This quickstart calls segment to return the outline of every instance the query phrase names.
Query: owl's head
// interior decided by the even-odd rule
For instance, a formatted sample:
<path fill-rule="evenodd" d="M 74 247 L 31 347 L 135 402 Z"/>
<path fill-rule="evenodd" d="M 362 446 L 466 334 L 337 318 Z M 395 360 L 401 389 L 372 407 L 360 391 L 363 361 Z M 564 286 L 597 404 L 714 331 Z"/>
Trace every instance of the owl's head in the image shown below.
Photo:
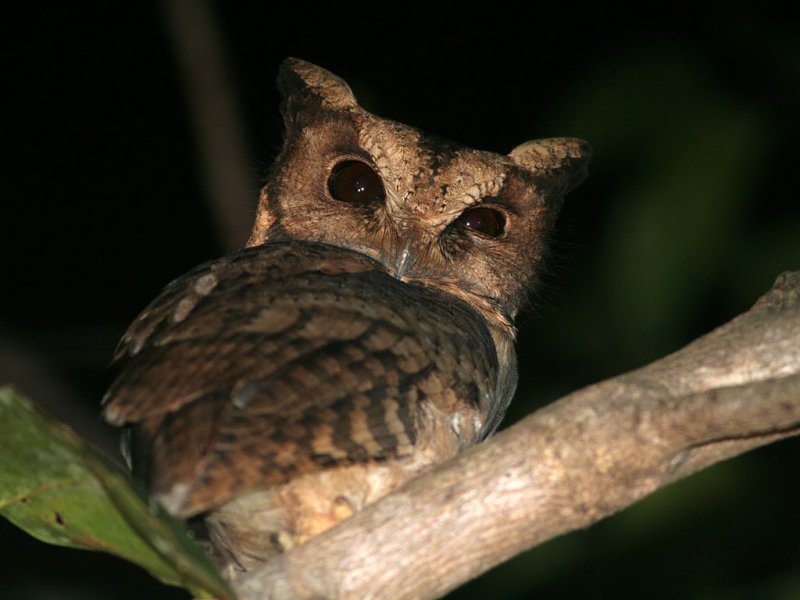
<path fill-rule="evenodd" d="M 587 142 L 561 137 L 526 142 L 504 155 L 470 149 L 426 135 L 414 128 L 372 115 L 360 107 L 345 81 L 318 66 L 296 59 L 287 59 L 281 67 L 279 80 L 286 131 L 283 146 L 261 195 L 255 224 L 248 246 L 279 240 L 303 240 L 321 242 L 362 252 L 382 263 L 390 274 L 404 281 L 422 283 L 456 296 L 482 312 L 491 326 L 509 329 L 541 262 L 549 232 L 564 195 L 584 179 L 591 150 Z"/>

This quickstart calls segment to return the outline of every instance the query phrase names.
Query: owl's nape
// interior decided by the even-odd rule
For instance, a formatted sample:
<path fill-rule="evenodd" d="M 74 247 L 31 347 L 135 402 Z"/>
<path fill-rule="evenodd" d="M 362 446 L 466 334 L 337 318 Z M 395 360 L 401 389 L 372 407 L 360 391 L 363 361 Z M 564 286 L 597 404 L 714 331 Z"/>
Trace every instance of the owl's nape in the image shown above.
<path fill-rule="evenodd" d="M 108 392 L 104 412 L 110 422 L 134 430 L 134 464 L 154 495 L 176 516 L 206 520 L 214 555 L 230 577 L 328 528 L 419 474 L 489 435 L 497 426 L 515 390 L 517 378 L 513 319 L 544 257 L 548 236 L 563 196 L 583 180 L 590 152 L 587 143 L 567 137 L 526 142 L 505 156 L 474 150 L 433 138 L 413 128 L 372 115 L 359 106 L 347 83 L 324 69 L 292 58 L 282 66 L 279 80 L 286 131 L 283 147 L 261 196 L 249 248 L 199 266 L 174 282 L 129 326 L 115 358 L 124 368 Z"/>

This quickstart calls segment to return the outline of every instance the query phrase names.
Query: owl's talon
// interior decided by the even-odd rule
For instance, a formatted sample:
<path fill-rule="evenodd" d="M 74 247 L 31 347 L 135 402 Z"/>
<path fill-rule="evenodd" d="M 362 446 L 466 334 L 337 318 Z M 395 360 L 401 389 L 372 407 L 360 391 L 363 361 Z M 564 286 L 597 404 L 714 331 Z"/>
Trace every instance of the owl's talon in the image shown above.
<path fill-rule="evenodd" d="M 356 510 L 354 503 L 344 496 L 339 496 L 334 500 L 332 514 L 336 522 L 349 518 Z"/>

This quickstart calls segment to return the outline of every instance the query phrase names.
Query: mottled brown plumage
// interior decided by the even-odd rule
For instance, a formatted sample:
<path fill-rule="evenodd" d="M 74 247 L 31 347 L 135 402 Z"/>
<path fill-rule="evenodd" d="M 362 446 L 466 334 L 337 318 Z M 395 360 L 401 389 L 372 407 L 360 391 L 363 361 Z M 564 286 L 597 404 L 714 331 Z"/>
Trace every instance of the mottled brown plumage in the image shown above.
<path fill-rule="evenodd" d="M 589 146 L 576 139 L 530 141 L 504 156 L 459 147 L 363 111 L 343 80 L 313 65 L 290 58 L 279 77 L 286 128 L 285 144 L 262 194 L 249 248 L 201 266 L 174 282 L 138 317 L 122 340 L 115 359 L 126 365 L 106 396 L 105 417 L 114 424 L 130 426 L 133 465 L 162 503 L 179 517 L 205 516 L 217 556 L 234 571 L 315 535 L 429 467 L 487 436 L 497 425 L 516 387 L 513 319 L 535 277 L 561 197 L 584 178 Z"/>

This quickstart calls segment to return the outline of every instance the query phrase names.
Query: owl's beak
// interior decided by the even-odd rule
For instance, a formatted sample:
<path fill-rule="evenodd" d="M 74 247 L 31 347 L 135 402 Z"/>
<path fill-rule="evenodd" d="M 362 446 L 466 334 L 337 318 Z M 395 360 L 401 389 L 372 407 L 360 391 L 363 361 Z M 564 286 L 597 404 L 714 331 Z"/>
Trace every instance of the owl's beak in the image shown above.
<path fill-rule="evenodd" d="M 399 259 L 396 264 L 394 275 L 395 279 L 402 280 L 403 276 L 408 268 L 412 261 L 412 252 L 407 244 L 400 254 Z"/>

